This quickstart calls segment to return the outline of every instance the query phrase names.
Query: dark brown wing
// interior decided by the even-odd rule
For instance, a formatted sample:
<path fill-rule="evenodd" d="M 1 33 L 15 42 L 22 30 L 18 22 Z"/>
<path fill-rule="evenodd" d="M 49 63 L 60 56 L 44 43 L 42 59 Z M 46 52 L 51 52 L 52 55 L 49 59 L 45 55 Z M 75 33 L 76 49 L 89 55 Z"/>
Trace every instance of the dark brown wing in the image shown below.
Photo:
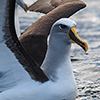
<path fill-rule="evenodd" d="M 67 18 L 74 14 L 74 13 L 78 11 L 86 6 L 82 1 L 77 0 L 77 1 L 66 3 L 63 4 L 57 7 L 50 12 L 45 15 L 42 17 L 37 21 L 30 26 L 23 34 L 24 35 L 21 35 L 19 39 L 21 43 L 28 52 L 32 57 L 39 65 L 39 67 L 42 63 L 44 59 L 47 48 L 47 38 L 50 32 L 51 27 L 55 21 L 59 20 L 61 18 Z"/>
<path fill-rule="evenodd" d="M 23 66 L 28 73 L 29 71 L 30 76 L 34 79 L 38 81 L 39 81 L 43 82 L 48 80 L 48 79 L 44 74 L 42 70 L 40 69 L 36 63 L 29 55 L 22 46 L 19 41 L 16 34 L 14 24 L 14 13 L 15 9 L 14 11 L 15 0 L 11 1 L 13 0 L 8 0 L 8 3 L 6 8 L 7 8 L 9 9 L 6 9 L 6 11 L 5 16 L 6 14 L 5 18 L 6 20 L 3 27 L 4 29 L 3 28 L 4 33 L 4 37 L 5 43 L 10 50 L 14 53 L 16 57 L 20 62 Z"/>
<path fill-rule="evenodd" d="M 60 5 L 71 2 L 76 1 L 81 1 L 79 0 L 38 0 L 30 6 L 29 9 L 31 11 L 39 12 L 44 13 L 46 14 Z"/>

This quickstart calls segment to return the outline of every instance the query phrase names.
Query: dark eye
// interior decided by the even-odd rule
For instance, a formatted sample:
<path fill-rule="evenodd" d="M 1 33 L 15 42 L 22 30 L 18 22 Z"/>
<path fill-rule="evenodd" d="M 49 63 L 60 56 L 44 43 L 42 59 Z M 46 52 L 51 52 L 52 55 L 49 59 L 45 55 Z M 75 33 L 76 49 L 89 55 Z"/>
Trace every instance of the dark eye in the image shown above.
<path fill-rule="evenodd" d="M 60 29 L 64 29 L 68 27 L 65 25 L 60 24 L 59 27 Z"/>

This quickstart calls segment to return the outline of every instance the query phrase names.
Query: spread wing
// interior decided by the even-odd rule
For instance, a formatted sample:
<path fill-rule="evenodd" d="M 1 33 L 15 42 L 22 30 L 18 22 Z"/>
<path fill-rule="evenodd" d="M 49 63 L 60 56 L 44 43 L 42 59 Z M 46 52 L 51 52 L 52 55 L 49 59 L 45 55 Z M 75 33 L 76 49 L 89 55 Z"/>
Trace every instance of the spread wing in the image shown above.
<path fill-rule="evenodd" d="M 36 2 L 32 4 L 29 8 L 30 11 L 41 12 L 41 13 L 45 13 L 45 14 L 51 11 L 60 5 L 62 5 L 66 3 L 77 1 L 81 1 L 79 0 L 37 0 Z"/>
<path fill-rule="evenodd" d="M 0 17 L 1 15 L 0 24 L 0 92 L 1 92 L 21 83 L 22 82 L 31 81 L 32 79 L 43 82 L 45 81 L 43 77 L 46 77 L 45 79 L 47 79 L 47 78 L 39 67 L 37 65 L 31 58 L 28 54 L 23 48 L 20 44 L 20 43 L 17 38 L 14 25 L 14 10 L 15 0 L 10 0 L 4 1 L 2 0 L 0 3 L 3 5 L 1 6 L 0 7 Z M 25 67 L 24 65 L 24 61 L 27 65 Z M 20 63 L 19 64 L 18 59 L 20 59 Z M 4 4 L 5 2 L 5 6 Z M 17 60 L 16 58 L 17 56 Z"/>
<path fill-rule="evenodd" d="M 43 16 L 38 20 L 34 23 L 28 28 L 24 32 L 19 38 L 20 41 L 23 46 L 35 61 L 40 65 L 41 65 L 44 59 L 47 48 L 47 38 L 50 32 L 50 30 L 54 22 L 55 22 L 61 18 L 67 18 L 74 14 L 74 13 L 78 11 L 86 6 L 87 5 L 83 4 L 85 3 L 79 0 L 71 0 L 72 1 L 71 2 L 63 4 L 57 7 L 48 13 Z M 36 2 L 40 2 L 40 0 L 39 0 Z M 43 4 L 46 2 L 43 2 L 41 3 Z M 71 1 L 69 0 L 67 0 L 67 1 Z M 37 8 L 38 10 L 38 5 Z M 44 0 L 44 1 L 45 1 L 47 0 Z M 58 1 L 60 0 L 56 0 Z M 42 1 L 43 1 L 43 0 L 41 0 Z"/>

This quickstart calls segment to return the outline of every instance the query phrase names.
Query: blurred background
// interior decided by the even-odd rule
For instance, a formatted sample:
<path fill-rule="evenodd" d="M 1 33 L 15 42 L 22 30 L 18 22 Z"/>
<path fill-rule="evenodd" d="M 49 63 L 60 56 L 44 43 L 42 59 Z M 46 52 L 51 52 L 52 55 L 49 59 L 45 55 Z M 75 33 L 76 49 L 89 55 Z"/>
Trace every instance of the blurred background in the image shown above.
<path fill-rule="evenodd" d="M 72 16 L 70 18 L 77 22 L 77 26 L 76 28 L 79 35 L 82 39 L 88 43 L 89 49 L 87 53 L 86 53 L 77 45 L 73 43 L 72 45 L 71 54 L 71 59 L 73 66 L 74 73 L 75 75 L 76 83 L 78 86 L 78 96 L 76 100 L 100 100 L 100 0 L 83 0 L 87 5 L 88 6 L 84 9 L 83 9 Z M 40 13 L 31 12 L 25 13 L 19 6 L 19 16 L 21 31 L 22 32 L 28 27 L 42 16 L 44 15 Z M 36 0 L 23 0 L 27 3 L 26 4 L 30 5 Z"/>

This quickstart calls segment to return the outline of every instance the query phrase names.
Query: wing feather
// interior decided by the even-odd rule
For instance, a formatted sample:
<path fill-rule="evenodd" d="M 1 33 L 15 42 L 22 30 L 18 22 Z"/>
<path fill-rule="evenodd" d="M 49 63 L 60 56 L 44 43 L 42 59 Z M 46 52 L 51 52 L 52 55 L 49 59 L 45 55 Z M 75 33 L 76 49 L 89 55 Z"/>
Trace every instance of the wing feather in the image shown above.
<path fill-rule="evenodd" d="M 32 4 L 29 8 L 30 11 L 32 11 L 44 13 L 46 14 L 54 9 L 60 5 L 62 5 L 66 3 L 77 1 L 77 2 L 81 0 L 38 0 Z"/>
<path fill-rule="evenodd" d="M 75 0 L 77 1 L 66 3 L 65 3 L 57 7 L 48 13 L 43 16 L 29 27 L 30 28 L 27 28 L 24 32 L 19 38 L 20 41 L 23 46 L 31 56 L 38 64 L 40 66 L 42 63 L 44 59 L 46 53 L 47 47 L 47 38 L 50 32 L 51 27 L 53 24 L 55 22 L 61 18 L 67 18 L 74 14 L 76 12 L 85 7 L 86 5 L 81 1 Z M 71 0 L 66 0 L 69 1 Z"/>
<path fill-rule="evenodd" d="M 1 1 L 1 5 L 0 8 L 4 9 L 5 10 L 0 10 L 1 18 L 1 19 L 3 18 L 4 19 L 0 21 L 0 36 L 3 36 L 1 37 L 0 38 L 0 92 L 4 91 L 13 87 L 21 83 L 21 82 L 25 83 L 23 82 L 29 81 L 33 79 L 37 81 L 43 82 L 48 80 L 46 76 L 45 76 L 43 72 L 38 66 L 35 62 L 28 54 L 22 46 L 19 41 L 16 34 L 14 24 L 14 10 L 15 0 L 3 0 L 5 1 Z M 24 62 L 27 65 L 25 66 L 24 67 Z M 4 4 L 4 5 L 2 4 L 3 2 Z M 19 62 L 20 60 L 20 64 Z"/>

